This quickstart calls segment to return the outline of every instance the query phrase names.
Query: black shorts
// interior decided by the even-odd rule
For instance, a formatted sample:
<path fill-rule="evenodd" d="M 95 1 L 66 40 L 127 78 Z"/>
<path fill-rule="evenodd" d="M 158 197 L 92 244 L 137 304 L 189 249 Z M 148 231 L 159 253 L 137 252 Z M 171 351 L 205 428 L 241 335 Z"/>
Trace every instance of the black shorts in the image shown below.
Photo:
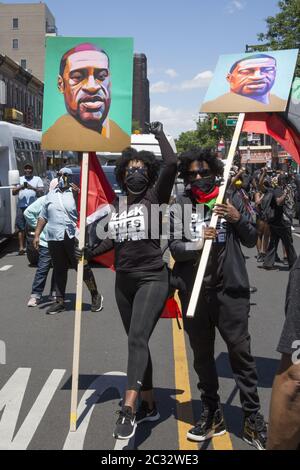
<path fill-rule="evenodd" d="M 24 211 L 27 209 L 25 208 L 17 208 L 17 213 L 15 225 L 17 231 L 24 231 L 25 229 L 26 221 L 24 215 Z"/>

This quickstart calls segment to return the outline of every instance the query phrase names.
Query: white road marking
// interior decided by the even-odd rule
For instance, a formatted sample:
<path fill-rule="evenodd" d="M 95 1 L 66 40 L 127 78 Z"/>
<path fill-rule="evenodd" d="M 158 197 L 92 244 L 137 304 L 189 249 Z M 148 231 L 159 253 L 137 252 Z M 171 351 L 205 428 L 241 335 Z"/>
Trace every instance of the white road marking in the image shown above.
<path fill-rule="evenodd" d="M 0 391 L 0 411 L 4 409 L 0 423 L 0 449 L 5 450 L 7 449 L 13 438 L 15 428 L 18 418 L 21 406 L 25 393 L 31 370 L 27 368 L 18 368 L 13 375 Z"/>
<path fill-rule="evenodd" d="M 4 409 L 0 423 L 0 449 L 5 450 L 25 450 L 31 441 L 58 387 L 60 382 L 66 371 L 53 369 L 48 379 L 20 428 L 15 437 L 14 434 L 23 400 L 31 371 L 29 368 L 18 368 L 0 392 L 0 411 Z"/>
<path fill-rule="evenodd" d="M 26 450 L 32 439 L 59 385 L 66 371 L 67 370 L 62 370 L 54 369 L 47 380 L 40 393 L 27 416 L 17 434 L 8 448 L 10 450 Z"/>
<path fill-rule="evenodd" d="M 2 267 L 1 266 L 0 271 L 6 271 L 13 267 L 13 265 L 6 265 Z"/>
<path fill-rule="evenodd" d="M 300 234 L 296 233 L 293 233 L 293 235 L 300 238 Z"/>
<path fill-rule="evenodd" d="M 83 450 L 84 442 L 91 416 L 95 406 L 101 395 L 109 388 L 117 388 L 121 398 L 123 396 L 126 388 L 126 382 L 127 384 L 126 375 L 122 372 L 109 372 L 100 376 L 90 385 L 88 390 L 84 393 L 78 406 L 78 426 L 76 432 L 69 432 L 64 445 L 63 450 Z M 117 450 L 132 448 L 134 440 L 133 439 L 127 440 L 117 440 L 114 450 Z M 112 434 L 113 428 L 106 431 Z"/>
<path fill-rule="evenodd" d="M 59 369 L 54 369 L 51 373 L 36 399 L 34 403 L 17 432 L 16 430 L 23 401 L 27 388 L 31 372 L 31 368 L 18 368 L 5 384 L 0 391 L 0 450 L 23 450 L 27 449 L 34 436 L 63 377 L 66 371 Z M 109 372 L 98 377 L 89 387 L 83 395 L 78 407 L 78 427 L 76 432 L 69 432 L 66 439 L 63 450 L 83 450 L 86 435 L 92 413 L 96 404 L 103 393 L 110 388 L 114 388 L 118 390 L 120 397 L 124 395 L 127 382 L 125 373 L 121 372 Z M 127 440 L 116 440 L 114 450 L 134 449 L 134 443 L 135 437 Z M 115 422 L 112 418 L 112 428 L 107 431 L 112 435 Z"/>

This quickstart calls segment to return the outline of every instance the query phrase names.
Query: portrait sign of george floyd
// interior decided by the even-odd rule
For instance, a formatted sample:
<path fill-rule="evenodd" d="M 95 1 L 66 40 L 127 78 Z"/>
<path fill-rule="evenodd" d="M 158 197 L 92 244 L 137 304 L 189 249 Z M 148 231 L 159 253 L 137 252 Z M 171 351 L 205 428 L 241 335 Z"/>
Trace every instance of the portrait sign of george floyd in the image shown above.
<path fill-rule="evenodd" d="M 271 51 L 228 55 L 220 56 L 213 78 L 208 89 L 201 108 L 201 112 L 274 112 L 285 112 L 289 96 L 298 54 L 298 49 L 292 49 L 290 50 Z"/>
<path fill-rule="evenodd" d="M 131 137 L 132 115 L 133 50 L 133 38 L 101 38 L 49 37 L 46 43 L 45 81 L 42 136 L 42 148 L 49 150 L 64 150 L 90 152 L 97 151 L 118 152 L 130 145 Z"/>

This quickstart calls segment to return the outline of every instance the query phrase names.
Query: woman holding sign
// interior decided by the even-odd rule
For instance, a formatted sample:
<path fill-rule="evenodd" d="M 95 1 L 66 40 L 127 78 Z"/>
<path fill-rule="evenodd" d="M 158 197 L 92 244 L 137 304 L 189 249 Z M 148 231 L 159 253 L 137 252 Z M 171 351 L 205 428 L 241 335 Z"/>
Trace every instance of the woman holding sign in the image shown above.
<path fill-rule="evenodd" d="M 169 288 L 168 272 L 163 260 L 160 245 L 160 235 L 159 220 L 155 223 L 151 217 L 151 210 L 154 205 L 168 204 L 177 171 L 177 159 L 164 133 L 162 123 L 154 122 L 149 125 L 150 132 L 154 134 L 159 143 L 163 160 L 163 166 L 158 178 L 159 166 L 153 153 L 142 151 L 138 152 L 132 148 L 125 149 L 116 165 L 116 175 L 118 183 L 127 196 L 115 202 L 108 226 L 108 237 L 92 249 L 85 249 L 85 257 L 89 259 L 115 248 L 115 258 L 116 280 L 115 289 L 116 299 L 128 340 L 129 345 L 127 374 L 128 386 L 113 436 L 119 439 L 128 439 L 134 435 L 137 423 L 144 421 L 154 421 L 160 418 L 153 399 L 152 364 L 148 343 L 151 335 L 162 312 L 168 296 Z M 141 406 L 136 414 L 136 402 L 141 391 Z M 81 257 L 81 251 L 77 249 L 77 256 Z"/>
<path fill-rule="evenodd" d="M 218 329 L 227 346 L 231 366 L 240 394 L 244 417 L 243 439 L 258 449 L 264 449 L 266 444 L 266 426 L 263 417 L 260 413 L 260 405 L 257 389 L 257 374 L 254 360 L 250 350 L 250 336 L 248 330 L 248 318 L 250 306 L 249 295 L 249 282 L 244 259 L 240 244 L 249 247 L 255 247 L 257 237 L 256 230 L 244 208 L 244 202 L 237 191 L 226 195 L 226 204 L 216 204 L 219 189 L 217 179 L 223 176 L 223 163 L 209 151 L 196 150 L 181 155 L 179 171 L 185 183 L 185 193 L 170 210 L 171 222 L 171 233 L 170 250 L 175 262 L 173 270 L 174 275 L 181 280 L 183 287 L 179 292 L 183 313 L 184 327 L 188 335 L 194 356 L 194 367 L 198 377 L 198 387 L 201 391 L 202 409 L 199 421 L 187 434 L 188 439 L 200 442 L 225 433 L 226 430 L 218 393 L 219 384 L 214 356 L 215 328 Z M 205 240 L 213 239 L 213 242 L 194 318 L 187 318 L 186 314 Z M 214 210 L 219 217 L 217 228 L 208 227 Z"/>

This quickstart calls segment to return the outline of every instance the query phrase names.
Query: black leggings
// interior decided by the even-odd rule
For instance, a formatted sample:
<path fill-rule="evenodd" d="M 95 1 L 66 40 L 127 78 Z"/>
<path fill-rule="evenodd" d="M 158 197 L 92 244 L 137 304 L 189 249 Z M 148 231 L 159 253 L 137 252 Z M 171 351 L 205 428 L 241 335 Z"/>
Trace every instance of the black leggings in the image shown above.
<path fill-rule="evenodd" d="M 144 391 L 153 389 L 152 378 L 152 364 L 151 357 L 148 345 L 149 340 L 161 314 L 168 296 L 169 287 L 168 274 L 166 267 L 164 267 L 160 270 L 145 272 L 117 272 L 116 277 L 115 293 L 117 303 L 126 332 L 128 336 L 128 346 L 129 348 L 127 373 L 128 383 L 127 390 Z"/>
<path fill-rule="evenodd" d="M 48 244 L 49 251 L 51 255 L 53 266 L 54 277 L 56 285 L 57 297 L 64 299 L 66 287 L 68 268 L 71 267 L 77 271 L 77 262 L 74 251 L 75 247 L 75 238 L 69 238 L 66 233 L 64 240 L 58 241 L 49 241 Z M 85 264 L 83 276 L 83 279 L 89 290 L 92 296 L 98 293 L 94 276 L 91 268 Z"/>

